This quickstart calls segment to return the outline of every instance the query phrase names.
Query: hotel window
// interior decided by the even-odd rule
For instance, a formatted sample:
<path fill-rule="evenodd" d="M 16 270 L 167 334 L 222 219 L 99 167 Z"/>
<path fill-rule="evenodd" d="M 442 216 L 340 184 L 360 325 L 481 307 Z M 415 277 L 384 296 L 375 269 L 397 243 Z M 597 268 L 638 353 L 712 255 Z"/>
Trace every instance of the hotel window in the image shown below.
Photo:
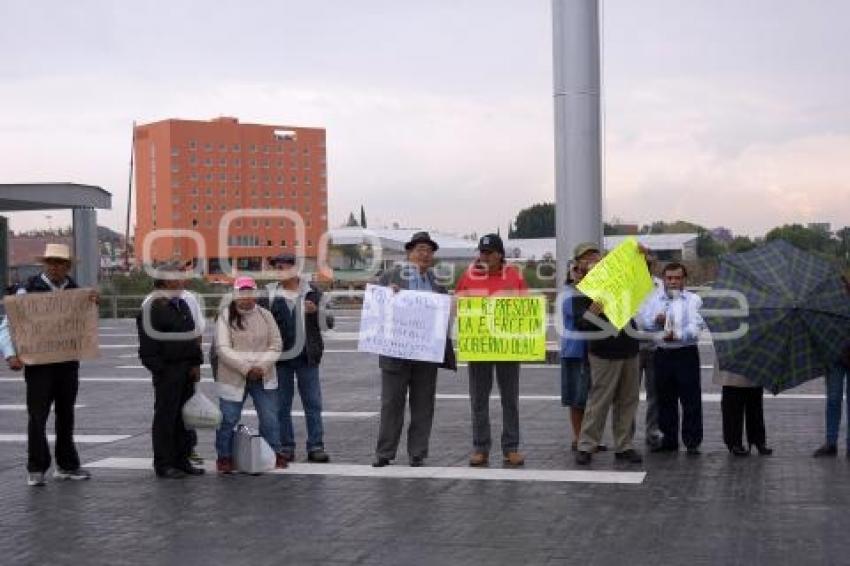
<path fill-rule="evenodd" d="M 210 158 L 205 158 L 203 164 L 207 167 L 211 167 L 213 163 L 212 159 Z"/>
<path fill-rule="evenodd" d="M 276 167 L 279 168 L 283 168 L 283 161 L 280 159 L 279 158 L 276 162 Z"/>
<path fill-rule="evenodd" d="M 225 152 L 227 151 L 227 147 L 226 144 L 220 144 L 219 147 L 219 151 L 221 152 Z"/>
<path fill-rule="evenodd" d="M 213 192 L 211 188 L 207 188 L 205 191 L 205 195 L 208 196 L 212 196 Z"/>
<path fill-rule="evenodd" d="M 220 211 L 225 211 L 227 210 L 227 206 L 225 204 L 221 204 L 223 205 L 220 205 Z"/>
<path fill-rule="evenodd" d="M 171 170 L 172 173 L 178 173 L 180 170 L 179 165 L 175 165 L 172 165 Z"/>
<path fill-rule="evenodd" d="M 171 156 L 179 156 L 180 152 L 179 153 L 179 148 L 175 147 L 172 147 L 171 150 Z"/>
<path fill-rule="evenodd" d="M 286 245 L 286 240 L 281 240 L 280 246 L 282 247 L 286 247 L 287 243 Z"/>
<path fill-rule="evenodd" d="M 291 175 L 291 183 L 297 183 L 297 176 L 293 175 L 292 177 Z"/>
<path fill-rule="evenodd" d="M 199 177 L 197 173 L 196 172 L 192 172 L 190 175 L 190 180 L 195 181 L 197 181 Z"/>
<path fill-rule="evenodd" d="M 275 147 L 275 152 L 277 153 L 281 153 L 283 152 L 283 148 L 281 144 L 277 144 Z"/>
<path fill-rule="evenodd" d="M 248 149 L 249 149 L 249 152 L 254 153 L 257 151 L 257 147 L 255 144 L 251 144 Z"/>
<path fill-rule="evenodd" d="M 264 222 L 265 228 L 270 228 L 271 226 L 271 221 L 268 219 L 267 218 Z M 268 244 L 271 245 L 271 243 Z"/>
<path fill-rule="evenodd" d="M 256 168 L 257 164 L 257 163 L 256 159 L 251 159 L 249 163 L 249 166 L 252 168 Z"/>
<path fill-rule="evenodd" d="M 209 173 L 205 175 L 205 180 L 208 181 L 213 181 L 214 179 L 214 175 L 211 173 Z"/>
<path fill-rule="evenodd" d="M 219 180 L 223 182 L 226 181 L 226 174 L 224 173 L 220 173 L 219 176 Z"/>
<path fill-rule="evenodd" d="M 212 205 L 210 204 L 206 204 L 205 207 L 205 211 L 207 212 L 211 212 L 212 210 Z"/>
<path fill-rule="evenodd" d="M 190 150 L 195 150 L 197 146 L 197 144 L 195 140 L 189 140 L 188 142 L 188 146 Z"/>
<path fill-rule="evenodd" d="M 241 151 L 241 147 L 240 144 L 234 144 L 232 147 L 232 151 L 235 152 L 239 152 Z"/>
<path fill-rule="evenodd" d="M 193 227 L 197 227 L 198 225 L 198 221 L 197 219 L 193 219 L 192 221 L 192 225 Z"/>
<path fill-rule="evenodd" d="M 204 146 L 204 150 L 208 152 L 211 152 L 213 149 L 213 147 L 211 143 L 206 143 Z"/>
<path fill-rule="evenodd" d="M 196 165 L 197 163 L 197 159 L 195 155 L 191 155 L 188 160 L 189 164 L 192 165 Z"/>
<path fill-rule="evenodd" d="M 219 161 L 219 166 L 222 167 L 226 167 L 227 163 L 227 159 L 225 158 L 221 158 Z"/>
<path fill-rule="evenodd" d="M 270 151 L 270 146 L 266 145 L 263 148 L 263 153 L 268 154 Z"/>
<path fill-rule="evenodd" d="M 264 168 L 269 168 L 269 160 L 267 159 L 263 159 L 262 162 L 261 167 Z"/>
<path fill-rule="evenodd" d="M 269 191 L 265 191 L 264 194 L 264 198 L 271 198 L 271 193 Z"/>
<path fill-rule="evenodd" d="M 236 167 L 241 167 L 241 160 L 237 158 L 233 160 L 233 166 Z"/>
<path fill-rule="evenodd" d="M 284 182 L 283 176 L 277 176 L 276 180 L 277 184 L 281 185 L 285 183 Z"/>
<path fill-rule="evenodd" d="M 198 204 L 193 204 L 191 208 L 191 209 L 193 212 L 197 212 L 199 209 Z"/>

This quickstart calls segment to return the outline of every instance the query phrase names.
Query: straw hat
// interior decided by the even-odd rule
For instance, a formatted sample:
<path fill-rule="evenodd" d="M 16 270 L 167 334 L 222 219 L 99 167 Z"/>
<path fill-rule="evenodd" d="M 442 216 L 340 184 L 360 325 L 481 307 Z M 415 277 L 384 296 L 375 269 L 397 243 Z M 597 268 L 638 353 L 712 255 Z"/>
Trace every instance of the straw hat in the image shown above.
<path fill-rule="evenodd" d="M 37 257 L 38 260 L 43 262 L 49 259 L 57 259 L 73 263 L 74 259 L 67 244 L 49 243 L 46 246 L 44 254 Z"/>

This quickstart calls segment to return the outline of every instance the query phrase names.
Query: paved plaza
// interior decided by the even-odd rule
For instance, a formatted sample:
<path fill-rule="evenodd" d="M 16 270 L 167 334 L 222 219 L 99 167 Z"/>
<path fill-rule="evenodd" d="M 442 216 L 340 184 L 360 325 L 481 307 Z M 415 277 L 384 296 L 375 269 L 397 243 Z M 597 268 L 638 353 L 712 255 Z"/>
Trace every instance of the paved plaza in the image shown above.
<path fill-rule="evenodd" d="M 524 469 L 506 470 L 496 458 L 486 470 L 467 467 L 471 437 L 465 366 L 456 374 L 441 371 L 430 454 L 425 468 L 409 468 L 403 442 L 395 465 L 381 469 L 370 468 L 378 425 L 380 383 L 376 357 L 356 352 L 357 312 L 342 313 L 337 332 L 329 334 L 322 372 L 328 465 L 305 463 L 303 418 L 295 417 L 300 462 L 285 470 L 261 476 L 206 476 L 177 481 L 156 479 L 150 467 L 153 394 L 149 376 L 137 359 L 135 326 L 131 320 L 101 320 L 101 359 L 83 364 L 76 429 L 82 461 L 95 475 L 90 482 L 49 483 L 44 489 L 25 486 L 26 417 L 22 376 L 3 370 L 0 379 L 0 564 L 169 564 L 238 565 L 323 564 L 515 564 L 658 565 L 744 564 L 753 565 L 850 564 L 850 463 L 841 451 L 839 459 L 812 459 L 811 453 L 823 440 L 823 383 L 816 380 L 779 397 L 765 396 L 765 416 L 772 457 L 732 458 L 721 443 L 719 389 L 711 384 L 711 350 L 703 355 L 705 441 L 702 456 L 647 454 L 643 466 L 617 465 L 611 452 L 597 455 L 590 468 L 577 469 L 571 452 L 567 409 L 560 406 L 558 365 L 526 364 L 521 373 L 522 450 L 528 458 Z M 214 458 L 213 431 L 202 431 L 198 447 L 211 471 Z M 494 398 L 491 415 L 496 440 L 501 430 L 499 403 Z M 213 393 L 209 367 L 204 368 L 203 390 Z M 643 427 L 639 425 L 636 446 L 644 449 Z M 256 426 L 256 417 L 249 413 L 244 420 Z"/>

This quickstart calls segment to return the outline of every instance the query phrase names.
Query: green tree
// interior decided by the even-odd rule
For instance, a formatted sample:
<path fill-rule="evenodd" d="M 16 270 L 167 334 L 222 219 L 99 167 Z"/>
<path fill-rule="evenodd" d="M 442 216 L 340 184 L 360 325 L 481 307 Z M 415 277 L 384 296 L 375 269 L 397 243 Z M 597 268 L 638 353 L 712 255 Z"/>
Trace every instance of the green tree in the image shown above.
<path fill-rule="evenodd" d="M 723 246 L 714 239 L 709 232 L 703 229 L 699 234 L 697 238 L 697 256 L 700 258 L 715 258 L 722 254 L 724 250 Z"/>
<path fill-rule="evenodd" d="M 834 254 L 837 247 L 835 243 L 827 232 L 820 230 L 814 230 L 798 224 L 788 224 L 775 228 L 768 232 L 764 238 L 768 241 L 782 239 L 803 250 L 825 253 Z"/>
<path fill-rule="evenodd" d="M 749 237 L 745 236 L 737 236 L 732 239 L 728 246 L 729 251 L 733 253 L 737 253 L 744 252 L 751 250 L 757 247 L 756 243 L 752 241 Z"/>
<path fill-rule="evenodd" d="M 366 218 L 365 209 L 363 205 L 361 205 L 360 218 L 360 227 L 365 228 L 363 229 L 367 228 L 367 222 Z"/>
<path fill-rule="evenodd" d="M 555 208 L 554 203 L 540 203 L 524 209 L 519 212 L 508 235 L 509 238 L 544 238 L 555 237 Z"/>
<path fill-rule="evenodd" d="M 358 227 L 359 225 L 352 211 L 350 214 L 347 222 L 346 223 L 346 227 Z"/>

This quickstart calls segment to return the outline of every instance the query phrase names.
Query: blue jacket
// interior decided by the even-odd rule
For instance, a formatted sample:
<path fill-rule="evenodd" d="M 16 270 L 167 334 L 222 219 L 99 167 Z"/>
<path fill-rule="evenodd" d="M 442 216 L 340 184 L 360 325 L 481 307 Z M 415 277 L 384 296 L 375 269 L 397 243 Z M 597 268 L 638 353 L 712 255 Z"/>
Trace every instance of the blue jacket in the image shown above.
<path fill-rule="evenodd" d="M 562 309 L 563 323 L 565 331 L 576 331 L 575 318 L 573 314 L 573 297 L 581 294 L 571 285 L 566 285 L 563 290 Z M 586 357 L 587 346 L 584 340 L 570 338 L 566 336 L 561 336 L 561 349 L 560 358 L 583 359 Z"/>

